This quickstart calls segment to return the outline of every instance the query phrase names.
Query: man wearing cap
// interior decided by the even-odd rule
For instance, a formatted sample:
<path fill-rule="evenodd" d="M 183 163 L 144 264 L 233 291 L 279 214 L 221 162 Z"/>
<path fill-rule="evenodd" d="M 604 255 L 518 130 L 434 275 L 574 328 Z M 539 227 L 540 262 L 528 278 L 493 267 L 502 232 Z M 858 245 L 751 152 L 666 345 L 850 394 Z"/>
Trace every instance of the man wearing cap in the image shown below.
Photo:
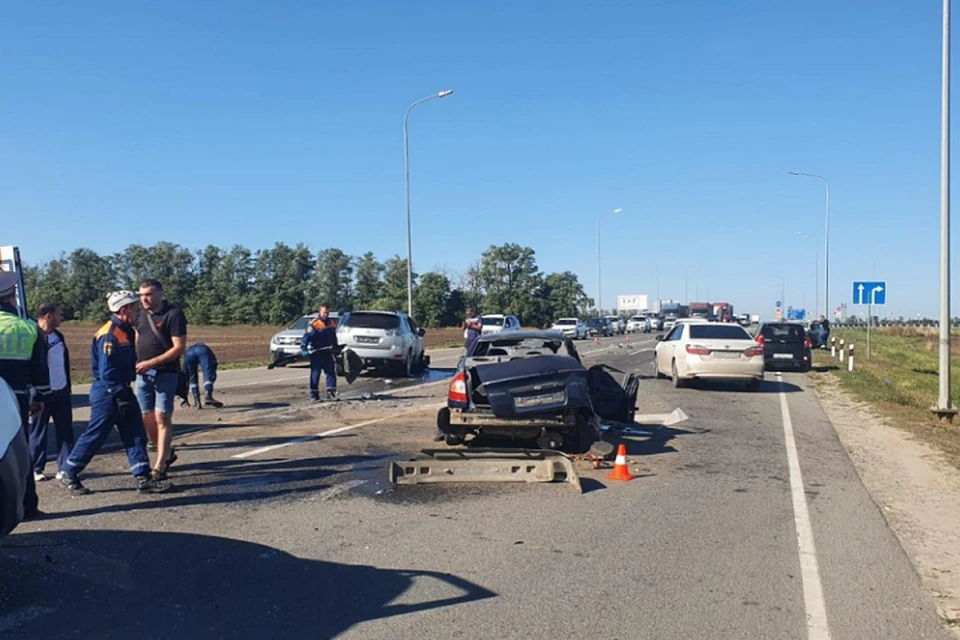
<path fill-rule="evenodd" d="M 43 405 L 39 402 L 30 403 L 31 394 L 38 398 L 48 393 L 50 389 L 45 340 L 39 340 L 39 327 L 31 320 L 21 318 L 18 312 L 16 290 L 19 278 L 14 273 L 0 272 L 0 377 L 6 381 L 16 396 L 20 412 L 22 436 L 28 439 L 28 421 L 31 411 L 41 411 Z M 31 472 L 26 480 L 26 492 L 24 502 L 24 520 L 37 517 L 39 513 L 34 477 Z"/>
<path fill-rule="evenodd" d="M 95 335 L 91 349 L 91 370 L 93 381 L 90 391 L 90 416 L 86 430 L 81 434 L 67 459 L 59 482 L 73 495 L 84 495 L 90 491 L 82 485 L 77 476 L 86 467 L 103 444 L 115 425 L 127 454 L 132 474 L 136 478 L 138 491 L 142 493 L 161 493 L 171 489 L 171 484 L 160 474 L 152 472 L 146 448 L 147 439 L 137 399 L 131 387 L 136 378 L 135 326 L 139 311 L 139 299 L 136 293 L 123 290 L 108 294 L 107 303 L 112 316 Z"/>

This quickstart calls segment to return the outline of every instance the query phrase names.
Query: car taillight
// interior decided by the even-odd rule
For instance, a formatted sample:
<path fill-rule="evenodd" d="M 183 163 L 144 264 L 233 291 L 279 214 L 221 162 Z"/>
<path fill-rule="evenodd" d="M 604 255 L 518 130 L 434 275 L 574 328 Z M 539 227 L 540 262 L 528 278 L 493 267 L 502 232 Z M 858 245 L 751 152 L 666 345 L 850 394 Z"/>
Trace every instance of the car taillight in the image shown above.
<path fill-rule="evenodd" d="M 398 329 L 387 329 L 389 330 L 385 330 L 385 335 L 388 337 L 398 337 L 401 335 L 401 331 Z"/>
<path fill-rule="evenodd" d="M 803 348 L 806 349 L 810 349 L 812 348 L 812 344 L 810 339 L 808 336 L 804 338 L 803 344 Z"/>
<path fill-rule="evenodd" d="M 709 355 L 711 352 L 711 350 L 701 345 L 695 344 L 686 344 L 686 350 L 688 354 L 697 355 Z"/>
<path fill-rule="evenodd" d="M 755 341 L 762 347 L 763 346 L 765 342 L 763 334 L 759 334 L 755 337 Z"/>
<path fill-rule="evenodd" d="M 745 349 L 742 356 L 749 358 L 756 357 L 764 355 L 764 349 L 762 345 L 758 345 Z"/>
<path fill-rule="evenodd" d="M 448 391 L 448 401 L 457 403 L 468 404 L 466 378 L 464 372 L 458 372 L 451 381 Z"/>

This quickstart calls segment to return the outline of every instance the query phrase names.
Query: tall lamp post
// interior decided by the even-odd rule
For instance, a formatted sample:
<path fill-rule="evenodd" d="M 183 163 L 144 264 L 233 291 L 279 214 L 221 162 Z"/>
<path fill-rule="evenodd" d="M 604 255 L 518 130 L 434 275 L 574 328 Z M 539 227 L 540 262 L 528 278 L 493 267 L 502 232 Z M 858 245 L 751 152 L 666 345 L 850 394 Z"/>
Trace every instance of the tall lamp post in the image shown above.
<path fill-rule="evenodd" d="M 612 212 L 600 215 L 598 219 L 598 232 L 597 236 L 598 240 L 598 280 L 597 303 L 597 309 L 598 317 L 602 317 L 602 286 L 601 233 L 601 223 L 603 219 L 611 215 L 618 215 L 622 212 L 622 208 L 615 208 Z"/>
<path fill-rule="evenodd" d="M 795 171 L 789 171 L 790 175 L 809 177 L 821 180 L 825 186 L 825 216 L 824 239 L 824 311 L 825 316 L 829 319 L 830 315 L 829 294 L 829 230 L 830 208 L 830 194 L 829 183 L 825 177 L 819 175 Z"/>
<path fill-rule="evenodd" d="M 932 409 L 942 421 L 951 422 L 958 411 L 951 402 L 951 352 L 950 265 L 950 98 L 950 0 L 943 0 L 942 31 L 942 76 L 941 99 L 941 241 L 939 352 L 939 392 L 937 405 Z"/>
<path fill-rule="evenodd" d="M 810 234 L 800 231 L 802 232 L 798 232 L 798 236 L 809 238 L 814 240 L 815 244 L 815 299 L 815 311 L 814 318 L 819 318 L 819 242 L 819 238 Z"/>
<path fill-rule="evenodd" d="M 435 99 L 447 97 L 452 94 L 453 90 L 444 90 L 414 102 L 408 107 L 405 113 L 403 127 L 406 209 L 407 260 L 407 279 L 408 315 L 413 317 L 413 278 L 412 255 L 412 245 L 410 199 L 409 160 L 408 127 L 408 120 L 411 112 L 416 106 Z"/>

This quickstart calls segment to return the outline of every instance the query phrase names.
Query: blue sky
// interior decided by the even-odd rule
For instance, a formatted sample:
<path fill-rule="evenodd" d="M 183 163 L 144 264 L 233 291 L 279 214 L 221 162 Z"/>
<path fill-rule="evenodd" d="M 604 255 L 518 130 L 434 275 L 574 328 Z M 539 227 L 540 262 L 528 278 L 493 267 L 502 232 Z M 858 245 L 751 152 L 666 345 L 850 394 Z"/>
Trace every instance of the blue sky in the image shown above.
<path fill-rule="evenodd" d="M 823 184 L 787 174 L 790 169 L 822 174 L 831 181 L 831 307 L 850 300 L 854 279 L 886 279 L 894 315 L 938 313 L 940 2 L 887 0 L 772 2 L 768 0 L 575 2 L 211 2 L 7 2 L 0 14 L 0 209 L 7 225 L 1 244 L 18 244 L 27 262 L 43 261 L 82 245 L 104 253 L 167 239 L 197 249 L 207 244 L 267 247 L 278 241 L 388 256 L 405 253 L 402 117 L 409 103 L 448 87 L 456 94 L 418 107 L 410 118 L 414 268 L 462 270 L 491 244 L 514 242 L 534 247 L 543 271 L 576 271 L 590 295 L 596 295 L 597 217 L 618 206 L 624 213 L 603 221 L 604 302 L 611 305 L 618 293 L 655 293 L 658 250 L 661 297 L 711 299 L 731 301 L 740 310 L 770 315 L 784 279 L 787 304 L 814 308 L 814 244 L 796 232 L 823 235 Z"/>

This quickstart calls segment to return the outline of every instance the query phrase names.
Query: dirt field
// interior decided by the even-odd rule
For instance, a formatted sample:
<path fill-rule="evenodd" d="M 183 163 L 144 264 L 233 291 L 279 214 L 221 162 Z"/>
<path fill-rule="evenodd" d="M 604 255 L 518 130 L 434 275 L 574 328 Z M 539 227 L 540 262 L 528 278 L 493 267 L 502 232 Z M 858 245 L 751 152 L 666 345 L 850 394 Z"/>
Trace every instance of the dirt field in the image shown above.
<path fill-rule="evenodd" d="M 204 342 L 215 352 L 221 367 L 266 365 L 269 361 L 269 345 L 271 337 L 282 328 L 263 326 L 245 326 L 241 325 L 224 327 L 194 325 L 188 327 L 188 343 Z M 91 340 L 99 325 L 67 323 L 60 328 L 71 351 L 71 373 L 75 383 L 88 382 L 90 378 L 89 367 L 89 352 Z M 438 348 L 462 343 L 462 330 L 455 328 L 427 329 L 425 343 L 427 348 Z"/>

